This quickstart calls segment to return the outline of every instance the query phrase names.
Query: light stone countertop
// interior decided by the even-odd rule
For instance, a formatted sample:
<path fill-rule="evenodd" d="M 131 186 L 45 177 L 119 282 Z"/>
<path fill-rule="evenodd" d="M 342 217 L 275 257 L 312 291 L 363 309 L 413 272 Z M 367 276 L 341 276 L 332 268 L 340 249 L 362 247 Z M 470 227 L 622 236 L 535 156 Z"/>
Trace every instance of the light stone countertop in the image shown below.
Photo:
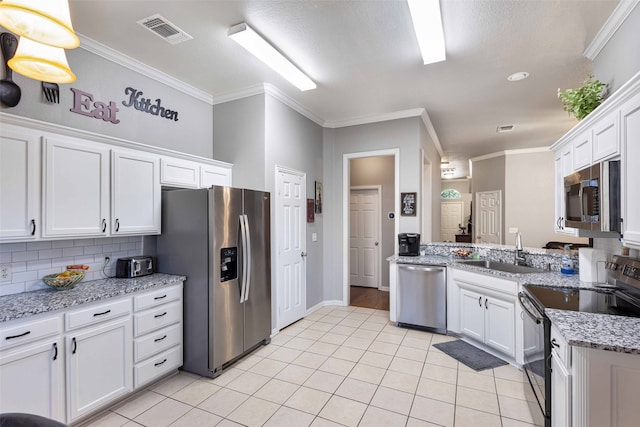
<path fill-rule="evenodd" d="M 127 294 L 177 284 L 186 280 L 185 276 L 172 275 L 160 273 L 129 279 L 116 278 L 96 280 L 78 283 L 71 290 L 64 290 L 46 289 L 4 296 L 0 297 L 0 323 L 33 315 L 50 312 Z"/>
<path fill-rule="evenodd" d="M 552 309 L 546 309 L 545 313 L 558 329 L 565 340 L 571 345 L 634 354 L 640 354 L 640 318 Z M 430 255 L 414 257 L 403 257 L 394 255 L 386 259 L 391 262 L 430 265 L 446 265 L 447 267 L 516 280 L 521 284 L 530 284 L 544 286 L 580 288 L 584 289 L 593 288 L 593 284 L 580 281 L 579 274 L 567 275 L 554 271 L 539 273 L 509 273 L 466 264 L 455 258 L 436 255 Z"/>

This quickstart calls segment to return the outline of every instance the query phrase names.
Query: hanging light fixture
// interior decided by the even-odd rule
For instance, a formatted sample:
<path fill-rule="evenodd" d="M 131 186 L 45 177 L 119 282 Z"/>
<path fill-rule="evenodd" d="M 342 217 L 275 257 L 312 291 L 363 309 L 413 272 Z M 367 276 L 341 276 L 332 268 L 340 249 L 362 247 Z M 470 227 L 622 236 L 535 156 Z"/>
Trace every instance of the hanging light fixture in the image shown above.
<path fill-rule="evenodd" d="M 16 53 L 8 62 L 9 67 L 16 72 L 32 79 L 54 83 L 70 83 L 75 81 L 76 77 L 69 67 L 64 49 L 43 44 L 34 41 L 26 37 L 21 37 L 19 41 Z"/>
<path fill-rule="evenodd" d="M 28 38 L 41 43 L 61 48 L 70 49 L 78 47 L 80 42 L 73 29 L 70 16 L 68 0 L 3 0 L 0 4 L 0 25 L 20 36 Z"/>

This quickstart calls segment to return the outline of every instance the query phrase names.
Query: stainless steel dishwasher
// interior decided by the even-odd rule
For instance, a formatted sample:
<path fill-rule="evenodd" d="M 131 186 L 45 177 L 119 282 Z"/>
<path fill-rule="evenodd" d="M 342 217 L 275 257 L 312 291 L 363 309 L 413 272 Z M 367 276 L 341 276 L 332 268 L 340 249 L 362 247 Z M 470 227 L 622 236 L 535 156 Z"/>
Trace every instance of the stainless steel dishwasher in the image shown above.
<path fill-rule="evenodd" d="M 430 329 L 442 333 L 446 333 L 446 267 L 410 264 L 398 264 L 397 321 L 399 325 L 410 325 Z"/>

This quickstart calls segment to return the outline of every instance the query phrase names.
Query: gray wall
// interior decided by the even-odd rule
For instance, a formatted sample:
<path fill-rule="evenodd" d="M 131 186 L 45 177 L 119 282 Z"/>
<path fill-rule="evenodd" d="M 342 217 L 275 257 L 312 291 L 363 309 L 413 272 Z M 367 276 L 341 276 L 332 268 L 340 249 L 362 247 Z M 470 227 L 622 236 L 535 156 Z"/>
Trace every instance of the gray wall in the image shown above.
<path fill-rule="evenodd" d="M 314 198 L 314 181 L 322 181 L 322 128 L 315 123 L 269 95 L 266 95 L 266 149 L 265 153 L 266 177 L 266 189 L 274 195 L 275 189 L 275 169 L 276 165 L 297 170 L 306 173 L 306 198 Z M 307 245 L 306 272 L 306 289 L 307 309 L 322 302 L 323 298 L 322 280 L 323 214 L 316 214 L 314 223 L 307 223 L 306 232 Z M 315 232 L 319 238 L 316 242 L 312 242 L 311 236 Z M 272 214 L 275 214 L 275 206 L 272 206 Z M 275 242 L 272 242 L 272 248 L 275 249 Z"/>
<path fill-rule="evenodd" d="M 594 76 L 601 81 L 609 85 L 609 93 L 612 93 L 640 71 L 640 47 L 639 49 L 640 37 L 638 34 L 640 30 L 640 7 L 637 5 L 624 22 L 594 60 L 593 64 Z"/>
<path fill-rule="evenodd" d="M 233 183 L 235 187 L 249 188 L 259 190 L 266 190 L 265 155 L 265 94 L 257 95 L 217 105 L 213 109 L 213 156 L 217 160 L 233 163 Z"/>
<path fill-rule="evenodd" d="M 395 240 L 394 231 L 394 221 L 388 218 L 388 213 L 394 211 L 395 193 L 394 183 L 395 171 L 395 161 L 393 156 L 379 156 L 363 158 L 352 159 L 350 167 L 350 184 L 352 187 L 356 186 L 381 185 L 381 213 L 382 235 L 380 236 L 381 254 L 381 286 L 389 287 L 389 264 L 385 259 L 394 254 L 394 244 Z"/>
<path fill-rule="evenodd" d="M 78 79 L 73 83 L 60 85 L 60 103 L 56 104 L 47 102 L 42 94 L 40 82 L 14 73 L 14 81 L 21 87 L 22 95 L 20 102 L 16 107 L 11 108 L 0 106 L 1 111 L 19 116 L 25 117 L 150 145 L 174 150 L 212 159 L 213 149 L 213 140 L 212 105 L 149 78 L 80 48 L 67 51 L 67 57 L 72 70 Z M 116 116 L 121 122 L 116 124 L 71 112 L 73 105 L 73 94 L 70 87 L 92 94 L 95 101 L 109 102 L 114 101 L 118 109 Z M 128 86 L 143 91 L 143 97 L 150 98 L 154 103 L 157 98 L 161 98 L 161 105 L 178 112 L 178 122 L 149 114 L 121 105 L 130 98 L 124 91 Z"/>
<path fill-rule="evenodd" d="M 345 237 L 343 233 L 343 190 L 344 186 L 343 167 L 343 155 L 349 153 L 356 153 L 398 148 L 400 152 L 399 156 L 400 192 L 420 192 L 421 142 L 421 129 L 424 125 L 419 117 L 415 117 L 341 128 L 323 130 L 323 144 L 324 208 L 324 221 L 332 225 L 324 229 L 323 267 L 324 293 L 324 301 L 343 300 L 343 269 L 348 267 L 343 265 L 343 244 Z M 403 217 L 396 212 L 399 223 L 399 232 L 414 232 L 420 229 L 420 210 L 416 217 Z M 438 205 L 437 226 L 439 231 L 439 207 Z M 430 150 L 425 139 L 426 148 Z M 439 178 L 436 185 L 439 189 Z M 439 156 L 436 163 L 440 163 Z"/>
<path fill-rule="evenodd" d="M 439 202 L 441 187 L 441 156 L 437 150 L 434 142 L 423 123 L 419 118 L 420 146 L 426 159 L 421 159 L 420 162 L 426 161 L 431 164 L 431 176 L 426 177 L 426 181 L 430 188 L 423 188 L 423 182 L 420 183 L 420 192 L 423 198 L 430 197 L 431 201 L 431 212 L 418 212 L 419 216 L 425 216 L 427 227 L 431 226 L 430 233 L 431 237 L 428 239 L 428 230 L 422 230 L 422 234 L 421 239 L 423 243 L 438 241 L 440 240 L 441 222 L 441 210 Z"/>

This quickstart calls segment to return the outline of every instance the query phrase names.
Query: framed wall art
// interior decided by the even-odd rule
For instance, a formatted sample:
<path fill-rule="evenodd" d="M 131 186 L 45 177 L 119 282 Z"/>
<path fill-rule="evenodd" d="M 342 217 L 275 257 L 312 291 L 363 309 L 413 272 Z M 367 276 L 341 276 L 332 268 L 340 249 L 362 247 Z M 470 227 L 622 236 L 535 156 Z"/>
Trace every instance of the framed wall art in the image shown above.
<path fill-rule="evenodd" d="M 315 200 L 313 199 L 307 199 L 307 222 L 309 223 L 313 223 L 315 219 L 315 214 L 314 216 L 315 208 Z"/>
<path fill-rule="evenodd" d="M 321 214 L 322 212 L 322 191 L 323 193 L 322 187 L 322 183 L 317 181 L 315 181 L 315 213 L 317 214 Z"/>
<path fill-rule="evenodd" d="M 417 194 L 416 192 L 405 192 L 401 194 L 401 216 L 416 216 L 416 212 Z"/>

